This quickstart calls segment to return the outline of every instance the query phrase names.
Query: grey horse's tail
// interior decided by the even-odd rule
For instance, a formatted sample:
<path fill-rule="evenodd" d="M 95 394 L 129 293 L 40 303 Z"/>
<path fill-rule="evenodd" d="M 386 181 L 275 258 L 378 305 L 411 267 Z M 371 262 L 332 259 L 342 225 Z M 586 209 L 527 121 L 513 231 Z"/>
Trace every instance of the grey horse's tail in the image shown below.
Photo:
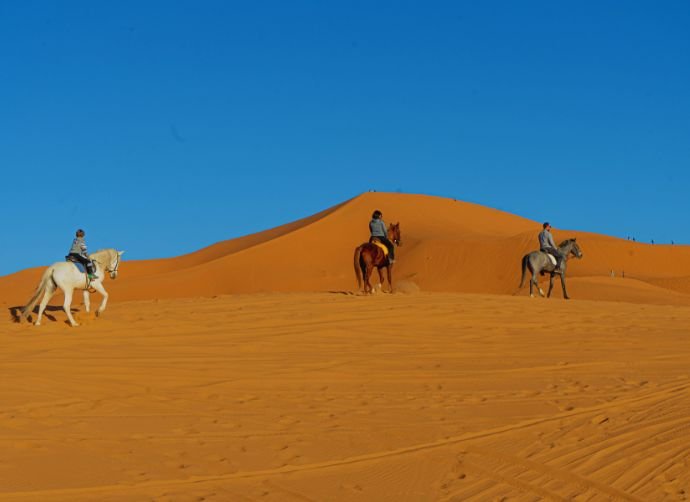
<path fill-rule="evenodd" d="M 525 279 L 526 274 L 526 270 L 528 265 L 529 257 L 528 253 L 527 255 L 523 256 L 522 261 L 522 274 L 519 288 L 523 288 Z"/>
<path fill-rule="evenodd" d="M 358 291 L 362 286 L 362 278 L 360 262 L 362 246 L 358 246 L 355 250 L 354 257 L 354 267 L 358 285 Z"/>
<path fill-rule="evenodd" d="M 39 297 L 44 293 L 50 281 L 52 281 L 52 267 L 49 267 L 44 273 L 38 286 L 34 294 L 25 307 L 23 307 L 20 311 L 19 321 L 26 319 L 33 309 L 38 301 Z"/>

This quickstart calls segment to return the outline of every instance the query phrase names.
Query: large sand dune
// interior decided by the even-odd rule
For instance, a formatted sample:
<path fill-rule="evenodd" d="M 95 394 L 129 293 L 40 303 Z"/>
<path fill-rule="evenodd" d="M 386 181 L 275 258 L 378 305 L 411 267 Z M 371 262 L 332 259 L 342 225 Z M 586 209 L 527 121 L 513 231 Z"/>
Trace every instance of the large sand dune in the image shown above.
<path fill-rule="evenodd" d="M 421 291 L 526 294 L 526 290 L 518 291 L 521 256 L 535 248 L 540 223 L 486 207 L 445 198 L 404 194 L 367 193 L 308 218 L 256 234 L 219 243 L 187 255 L 168 259 L 123 262 L 121 279 L 108 283 L 108 288 L 118 300 L 211 296 L 222 294 L 279 291 L 353 291 L 356 285 L 353 268 L 353 249 L 368 238 L 368 222 L 373 209 L 381 209 L 387 222 L 400 221 L 403 237 L 394 278 Z M 690 294 L 690 247 L 641 244 L 596 234 L 556 229 L 554 233 L 556 240 L 577 237 L 585 254 L 584 260 L 570 260 L 568 275 L 572 278 L 598 277 L 612 279 L 607 283 L 586 281 L 572 282 L 580 298 L 659 303 L 679 303 L 686 297 L 672 293 Z M 29 296 L 40 274 L 39 268 L 0 278 L 0 301 L 18 306 Z M 643 289 L 639 287 L 639 281 L 658 287 Z M 561 294 L 559 286 L 554 292 L 558 298 Z M 638 281 L 623 281 L 623 277 Z"/>
<path fill-rule="evenodd" d="M 577 236 L 585 257 L 568 263 L 570 302 L 563 301 L 557 284 L 554 299 L 532 299 L 519 286 L 521 256 L 534 248 L 540 223 L 472 204 L 427 196 L 367 193 L 303 220 L 170 259 L 123 262 L 119 279 L 105 283 L 112 296 L 106 314 L 97 320 L 74 301 L 80 328 L 68 328 L 63 311 L 52 305 L 42 327 L 11 322 L 9 310 L 28 299 L 43 269 L 31 269 L 0 278 L 0 302 L 8 311 L 0 329 L 3 345 L 0 373 L 0 501 L 247 501 L 299 501 L 686 500 L 690 495 L 690 255 L 686 246 L 652 246 L 589 233 L 555 229 L 556 240 Z M 353 248 L 368 237 L 367 220 L 377 207 L 388 222 L 400 221 L 404 237 L 395 274 L 399 294 L 354 295 Z"/>

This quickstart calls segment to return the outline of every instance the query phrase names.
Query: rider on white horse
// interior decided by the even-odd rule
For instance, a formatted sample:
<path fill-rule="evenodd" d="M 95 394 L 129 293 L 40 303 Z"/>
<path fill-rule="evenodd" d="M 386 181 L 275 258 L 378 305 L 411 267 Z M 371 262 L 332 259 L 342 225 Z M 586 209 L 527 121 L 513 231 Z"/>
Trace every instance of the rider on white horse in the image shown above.
<path fill-rule="evenodd" d="M 71 312 L 71 305 L 74 289 L 82 290 L 85 310 L 88 314 L 90 309 L 89 289 L 94 289 L 103 296 L 100 306 L 96 311 L 97 317 L 105 310 L 108 298 L 108 294 L 103 285 L 103 281 L 107 273 L 111 279 L 117 278 L 122 255 L 125 251 L 119 251 L 113 248 L 108 248 L 91 253 L 90 257 L 95 269 L 95 278 L 89 281 L 85 273 L 76 268 L 73 263 L 63 261 L 52 264 L 44 271 L 38 286 L 30 300 L 19 312 L 18 320 L 26 319 L 32 313 L 35 306 L 41 300 L 36 318 L 35 324 L 40 326 L 43 313 L 52 297 L 59 288 L 64 294 L 63 308 L 72 327 L 78 325 Z"/>
<path fill-rule="evenodd" d="M 564 258 L 555 243 L 552 235 L 550 231 L 552 226 L 546 221 L 543 225 L 543 230 L 539 234 L 538 238 L 540 246 L 540 251 L 550 254 L 556 258 L 556 265 L 555 272 L 560 272 L 561 268 L 561 264 Z"/>
<path fill-rule="evenodd" d="M 93 269 L 93 264 L 87 253 L 87 247 L 84 240 L 85 234 L 84 230 L 78 229 L 76 232 L 76 236 L 72 244 L 69 252 L 66 258 L 71 261 L 75 261 L 81 263 L 85 268 L 88 274 L 89 279 L 92 280 L 97 279 Z"/>

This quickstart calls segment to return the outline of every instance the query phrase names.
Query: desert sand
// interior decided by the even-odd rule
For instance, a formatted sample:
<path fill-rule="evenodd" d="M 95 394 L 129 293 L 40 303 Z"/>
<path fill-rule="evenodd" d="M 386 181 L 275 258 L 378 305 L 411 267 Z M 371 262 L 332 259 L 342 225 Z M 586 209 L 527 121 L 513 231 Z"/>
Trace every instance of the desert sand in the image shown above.
<path fill-rule="evenodd" d="M 569 301 L 563 300 L 558 282 L 551 299 L 529 298 L 526 287 L 518 290 L 521 255 L 534 249 L 540 223 L 493 209 L 450 199 L 404 194 L 366 193 L 311 217 L 264 232 L 223 242 L 177 258 L 122 262 L 119 279 L 104 283 L 111 295 L 107 311 L 99 319 L 85 313 L 77 297 L 73 306 L 81 327 L 69 328 L 58 294 L 41 328 L 12 322 L 10 312 L 29 298 L 43 269 L 29 269 L 0 278 L 0 303 L 8 314 L 0 326 L 3 342 L 0 370 L 0 500 L 64 501 L 187 500 L 347 501 L 504 500 L 686 500 L 690 495 L 690 251 L 687 246 L 654 246 L 581 231 L 553 230 L 557 241 L 576 236 L 585 256 L 568 264 Z M 395 294 L 356 295 L 352 249 L 367 238 L 367 223 L 373 209 L 382 209 L 386 223 L 400 221 L 403 241 L 395 269 Z"/>

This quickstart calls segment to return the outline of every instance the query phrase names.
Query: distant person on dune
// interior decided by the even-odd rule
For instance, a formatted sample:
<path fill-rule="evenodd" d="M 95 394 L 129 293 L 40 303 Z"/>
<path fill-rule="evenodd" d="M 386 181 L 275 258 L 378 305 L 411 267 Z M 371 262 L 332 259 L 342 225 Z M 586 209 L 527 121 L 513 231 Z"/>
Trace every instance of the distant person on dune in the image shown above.
<path fill-rule="evenodd" d="M 554 241 L 551 231 L 551 225 L 546 221 L 543 225 L 543 230 L 539 233 L 538 238 L 540 246 L 540 251 L 553 255 L 557 260 L 555 272 L 560 272 L 561 268 L 561 264 L 564 258 Z"/>
<path fill-rule="evenodd" d="M 93 269 L 93 263 L 88 257 L 86 244 L 84 240 L 85 234 L 84 230 L 78 229 L 69 252 L 68 257 L 84 265 L 90 279 L 97 279 Z"/>
<path fill-rule="evenodd" d="M 371 235 L 370 240 L 375 238 L 384 244 L 385 244 L 389 251 L 389 260 L 391 264 L 395 262 L 394 253 L 394 246 L 387 236 L 387 226 L 382 219 L 382 212 L 376 209 L 372 215 L 372 219 L 369 224 L 370 231 Z"/>

